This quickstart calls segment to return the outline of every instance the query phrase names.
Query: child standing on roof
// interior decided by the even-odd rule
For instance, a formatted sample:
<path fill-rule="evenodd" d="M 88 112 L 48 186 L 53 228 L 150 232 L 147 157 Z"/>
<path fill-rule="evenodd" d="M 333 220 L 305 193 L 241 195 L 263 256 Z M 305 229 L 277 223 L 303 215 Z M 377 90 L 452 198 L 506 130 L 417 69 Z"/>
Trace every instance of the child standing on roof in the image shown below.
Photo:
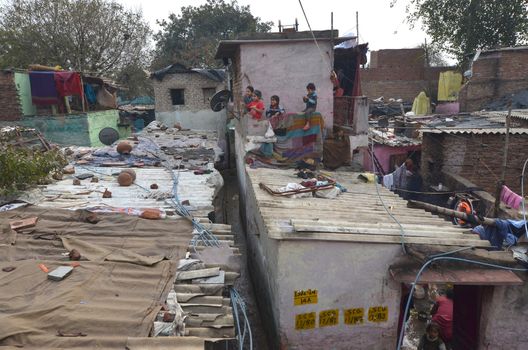
<path fill-rule="evenodd" d="M 249 112 L 253 119 L 260 120 L 262 119 L 262 116 L 265 110 L 265 106 L 263 101 L 261 100 L 262 94 L 259 90 L 255 90 L 254 89 L 252 102 L 251 102 L 247 105 L 248 107 Z"/>
<path fill-rule="evenodd" d="M 270 118 L 274 116 L 279 116 L 285 112 L 284 108 L 279 104 L 280 100 L 280 98 L 276 95 L 272 95 L 270 101 L 270 105 L 266 111 L 266 118 Z"/>
<path fill-rule="evenodd" d="M 302 97 L 304 102 L 305 102 L 306 106 L 305 110 L 303 112 L 305 115 L 306 122 L 304 127 L 303 128 L 304 132 L 310 128 L 310 119 L 313 113 L 315 112 L 317 104 L 317 97 L 316 88 L 314 84 L 315 83 L 309 83 L 306 87 L 307 91 L 307 95 Z"/>

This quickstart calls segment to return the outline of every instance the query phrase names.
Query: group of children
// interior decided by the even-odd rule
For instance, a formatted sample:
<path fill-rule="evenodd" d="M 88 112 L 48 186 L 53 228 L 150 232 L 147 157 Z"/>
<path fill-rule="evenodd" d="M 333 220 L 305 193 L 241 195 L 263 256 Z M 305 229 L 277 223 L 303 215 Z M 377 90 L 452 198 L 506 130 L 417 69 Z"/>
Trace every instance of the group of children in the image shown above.
<path fill-rule="evenodd" d="M 244 97 L 244 104 L 247 111 L 253 119 L 261 120 L 264 113 L 265 113 L 266 118 L 270 118 L 274 116 L 279 116 L 285 113 L 284 109 L 280 104 L 280 98 L 276 95 L 271 96 L 269 106 L 266 110 L 263 100 L 262 102 L 262 95 L 261 91 L 255 89 L 251 86 L 247 86 Z M 317 95 L 314 83 L 310 83 L 306 86 L 307 94 L 303 98 L 306 107 L 303 111 L 306 121 L 303 130 L 307 131 L 310 127 L 310 119 L 312 115 L 316 110 L 317 104 Z"/>

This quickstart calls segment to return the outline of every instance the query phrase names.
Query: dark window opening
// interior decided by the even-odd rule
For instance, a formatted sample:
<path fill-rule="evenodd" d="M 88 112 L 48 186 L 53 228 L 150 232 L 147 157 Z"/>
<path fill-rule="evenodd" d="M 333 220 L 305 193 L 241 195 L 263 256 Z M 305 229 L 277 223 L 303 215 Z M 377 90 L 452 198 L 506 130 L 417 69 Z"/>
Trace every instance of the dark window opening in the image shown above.
<path fill-rule="evenodd" d="M 184 94 L 184 89 L 170 89 L 170 93 L 171 97 L 172 105 L 185 105 Z"/>

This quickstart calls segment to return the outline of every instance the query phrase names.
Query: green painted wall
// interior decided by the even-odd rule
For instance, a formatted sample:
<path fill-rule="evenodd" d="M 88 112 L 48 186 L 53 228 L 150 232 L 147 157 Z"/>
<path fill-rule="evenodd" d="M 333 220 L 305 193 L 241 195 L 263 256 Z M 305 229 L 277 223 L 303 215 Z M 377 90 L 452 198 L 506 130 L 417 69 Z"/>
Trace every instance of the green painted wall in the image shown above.
<path fill-rule="evenodd" d="M 15 72 L 15 82 L 16 86 L 19 96 L 22 109 L 22 115 L 27 116 L 35 115 L 37 111 L 36 110 L 36 106 L 32 104 L 31 93 L 31 89 L 29 77 L 28 73 L 23 73 Z"/>
<path fill-rule="evenodd" d="M 104 146 L 99 140 L 98 136 L 101 129 L 108 127 L 112 127 L 119 131 L 120 138 L 125 138 L 131 135 L 130 128 L 118 127 L 119 115 L 117 110 L 108 110 L 92 112 L 66 115 L 44 116 L 23 116 L 21 120 L 12 122 L 0 122 L 0 126 L 19 125 L 37 129 L 43 134 L 45 138 L 51 142 L 64 146 L 72 145 L 97 147 Z"/>
<path fill-rule="evenodd" d="M 111 127 L 119 131 L 120 138 L 125 138 L 130 136 L 130 127 L 123 131 L 121 127 L 118 128 L 119 119 L 119 115 L 118 110 L 106 110 L 104 111 L 89 112 L 88 115 L 89 137 L 91 146 L 96 147 L 104 146 L 100 141 L 98 135 L 101 130 L 106 127 Z"/>

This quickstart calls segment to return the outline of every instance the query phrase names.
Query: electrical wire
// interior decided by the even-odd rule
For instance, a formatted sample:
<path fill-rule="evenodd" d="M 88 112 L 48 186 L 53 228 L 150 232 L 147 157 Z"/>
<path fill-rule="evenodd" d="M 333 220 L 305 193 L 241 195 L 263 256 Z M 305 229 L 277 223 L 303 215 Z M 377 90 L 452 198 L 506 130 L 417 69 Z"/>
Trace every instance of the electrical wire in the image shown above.
<path fill-rule="evenodd" d="M 412 284 L 410 292 L 406 302 L 406 304 L 403 316 L 403 323 L 399 334 L 397 346 L 397 350 L 401 350 L 406 326 L 408 322 L 407 317 L 409 311 L 410 305 L 415 288 L 416 285 L 419 281 L 421 275 L 429 265 L 436 261 L 444 260 L 449 261 L 463 262 L 494 268 L 505 270 L 523 272 L 527 272 L 528 269 L 524 268 L 515 268 L 469 259 L 453 257 L 445 256 L 439 256 L 430 259 L 424 263 L 418 272 L 413 283 Z M 443 254 L 451 254 L 460 250 L 456 250 Z"/>
<path fill-rule="evenodd" d="M 398 220 L 390 211 L 383 200 L 378 187 L 379 185 L 377 179 L 374 181 L 375 185 L 376 192 L 383 206 L 383 207 L 387 213 L 395 223 L 399 226 L 401 234 L 401 244 L 402 250 L 404 254 L 408 254 L 405 245 L 405 231 L 402 225 Z M 371 152 L 372 169 L 375 169 L 374 158 L 374 143 L 372 139 L 371 144 Z"/>
<path fill-rule="evenodd" d="M 230 291 L 230 296 L 236 325 L 239 337 L 238 336 L 239 346 L 239 350 L 244 350 L 246 335 L 248 335 L 249 343 L 249 350 L 253 350 L 253 342 L 251 326 L 248 317 L 246 304 L 243 299 L 235 288 L 231 286 Z M 243 333 L 240 321 L 240 316 L 239 309 L 242 314 L 243 320 Z"/>
<path fill-rule="evenodd" d="M 321 49 L 313 32 L 307 16 L 305 11 L 301 0 L 299 0 L 299 3 L 305 19 L 307 23 L 309 29 L 313 39 L 316 45 L 323 60 L 324 62 L 325 60 L 326 62 L 327 58 L 323 53 L 322 49 Z M 332 62 L 328 62 L 330 63 L 330 69 L 333 70 L 333 67 Z M 328 59 L 330 61 L 329 57 Z"/>

